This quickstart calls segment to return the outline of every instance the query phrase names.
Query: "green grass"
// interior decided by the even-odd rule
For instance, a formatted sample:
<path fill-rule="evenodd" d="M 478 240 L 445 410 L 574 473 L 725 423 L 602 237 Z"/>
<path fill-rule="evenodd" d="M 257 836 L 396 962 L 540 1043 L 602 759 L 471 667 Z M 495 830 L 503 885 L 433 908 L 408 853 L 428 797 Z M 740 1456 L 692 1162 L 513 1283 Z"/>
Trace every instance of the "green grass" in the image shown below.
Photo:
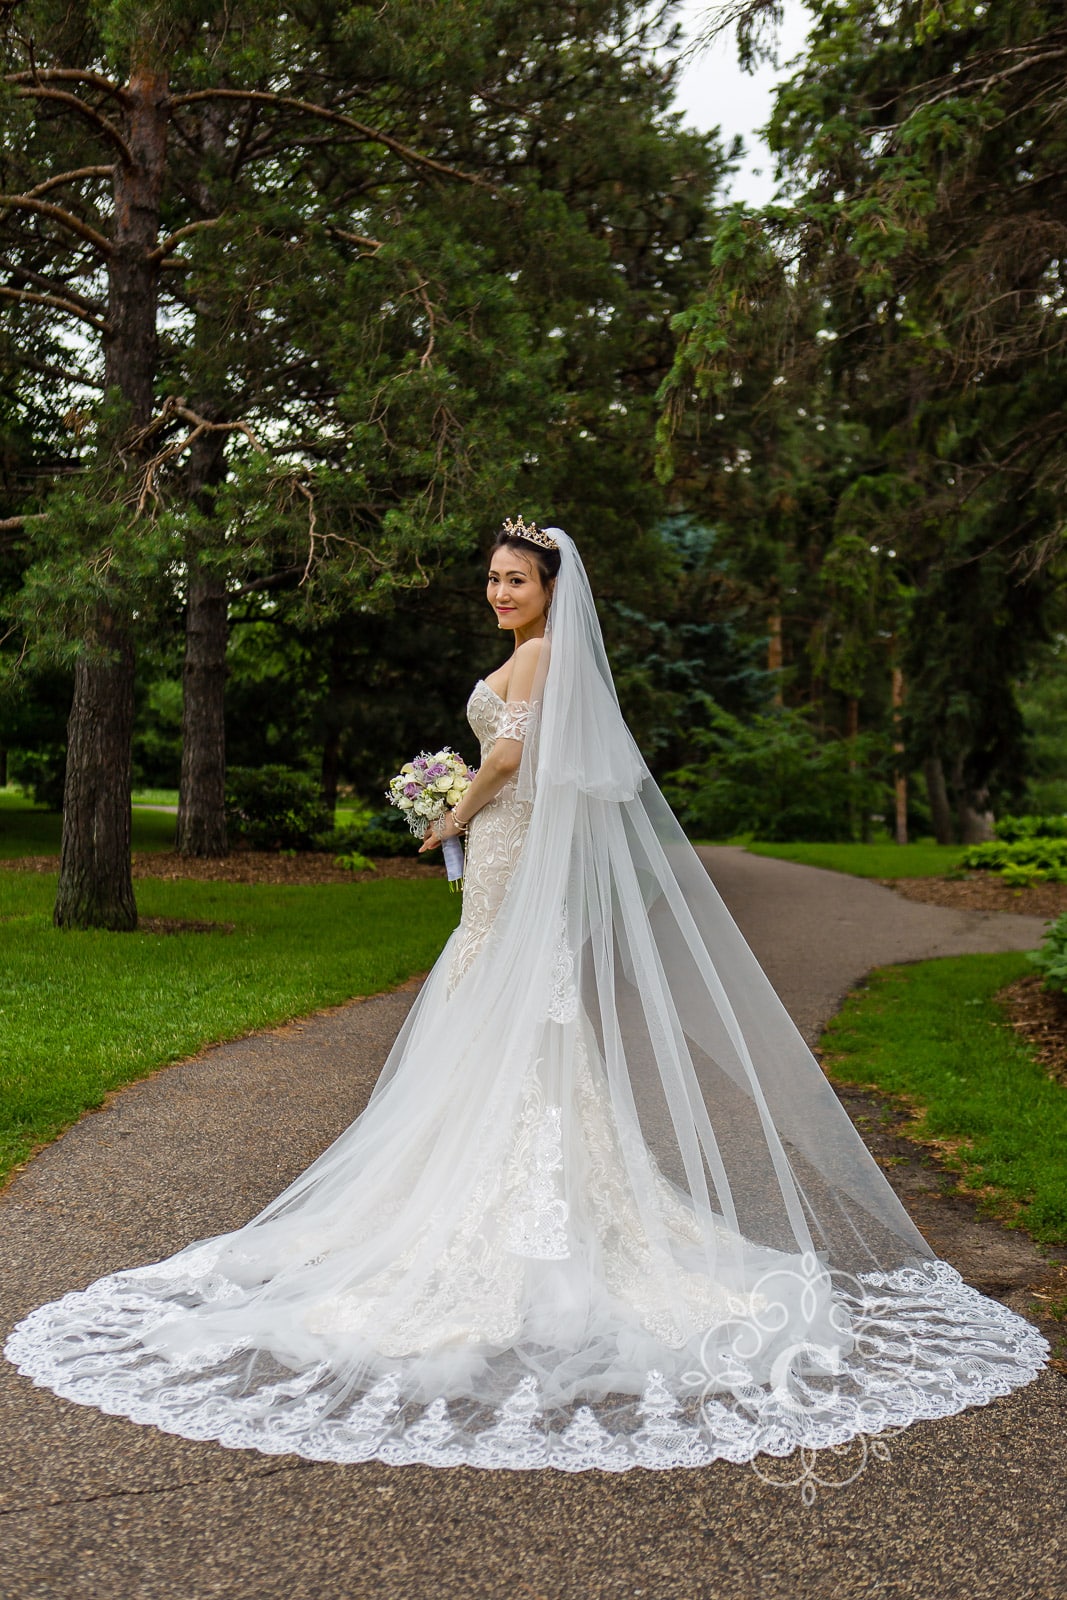
<path fill-rule="evenodd" d="M 866 1085 L 903 1097 L 923 1112 L 913 1131 L 921 1139 L 949 1141 L 940 1154 L 965 1189 L 981 1191 L 982 1208 L 1021 1225 L 1038 1240 L 1067 1244 L 1067 1090 L 1049 1078 L 1006 1023 L 993 995 L 1032 969 L 1023 955 L 1014 953 L 942 959 L 875 970 L 867 986 L 853 993 L 822 1037 L 830 1079 Z"/>
<path fill-rule="evenodd" d="M 0 872 L 0 1175 L 64 1129 L 85 1109 L 99 1105 L 107 1091 L 202 1048 L 361 995 L 382 991 L 431 966 L 458 917 L 459 901 L 440 880 L 387 879 L 359 884 L 300 887 L 139 880 L 136 894 L 141 915 L 235 924 L 234 932 L 166 935 L 56 932 L 49 923 L 56 881 L 52 875 Z"/>
<path fill-rule="evenodd" d="M 888 841 L 868 844 L 854 843 L 767 843 L 752 841 L 747 844 L 748 850 L 753 853 L 868 878 L 886 879 L 942 876 L 956 866 L 965 846 L 942 846 L 928 840 L 901 846 Z"/>
<path fill-rule="evenodd" d="M 134 805 L 156 805 L 177 806 L 180 792 L 176 789 L 148 788 L 142 788 L 133 790 L 131 798 Z"/>
<path fill-rule="evenodd" d="M 61 814 L 37 808 L 22 795 L 0 789 L 0 859 L 11 859 L 28 855 L 55 855 L 59 854 L 62 822 Z M 167 850 L 174 847 L 176 820 L 173 815 L 160 812 L 135 810 L 132 819 L 132 843 L 134 851 Z"/>

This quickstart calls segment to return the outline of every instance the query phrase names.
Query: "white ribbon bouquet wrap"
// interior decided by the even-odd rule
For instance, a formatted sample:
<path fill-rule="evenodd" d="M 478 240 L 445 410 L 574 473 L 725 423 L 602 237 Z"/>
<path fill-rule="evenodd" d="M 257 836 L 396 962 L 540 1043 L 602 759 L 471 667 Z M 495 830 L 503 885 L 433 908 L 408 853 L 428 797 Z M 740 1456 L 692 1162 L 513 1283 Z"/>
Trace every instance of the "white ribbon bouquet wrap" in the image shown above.
<path fill-rule="evenodd" d="M 386 794 L 389 801 L 403 812 L 414 835 L 422 840 L 431 825 L 438 821 L 446 810 L 458 804 L 473 780 L 474 774 L 463 759 L 448 746 L 434 753 L 422 752 L 410 762 L 405 763 L 398 774 L 391 779 Z M 461 838 L 454 836 L 444 840 L 442 846 L 448 881 L 454 887 L 462 882 L 465 862 Z"/>

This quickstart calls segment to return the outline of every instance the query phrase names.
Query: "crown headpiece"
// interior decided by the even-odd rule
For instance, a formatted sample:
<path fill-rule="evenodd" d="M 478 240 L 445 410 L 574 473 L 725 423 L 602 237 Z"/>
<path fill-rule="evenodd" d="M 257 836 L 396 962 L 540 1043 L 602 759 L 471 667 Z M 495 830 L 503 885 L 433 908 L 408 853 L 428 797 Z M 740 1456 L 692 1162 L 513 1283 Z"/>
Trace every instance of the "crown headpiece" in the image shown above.
<path fill-rule="evenodd" d="M 540 529 L 534 523 L 526 524 L 521 514 L 516 519 L 506 518 L 502 524 L 503 530 L 508 535 L 534 543 L 546 549 L 559 550 L 558 542 L 549 534 Z"/>

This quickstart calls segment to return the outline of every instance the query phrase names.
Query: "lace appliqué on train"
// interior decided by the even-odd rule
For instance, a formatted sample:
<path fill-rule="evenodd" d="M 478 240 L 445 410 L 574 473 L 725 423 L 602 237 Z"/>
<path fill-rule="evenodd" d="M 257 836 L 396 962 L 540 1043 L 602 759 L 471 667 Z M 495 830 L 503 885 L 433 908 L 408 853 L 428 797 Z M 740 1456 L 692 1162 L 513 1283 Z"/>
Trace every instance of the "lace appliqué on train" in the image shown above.
<path fill-rule="evenodd" d="M 562 1106 L 547 1103 L 536 1069 L 528 1081 L 521 1114 L 519 1131 L 509 1167 L 509 1191 L 504 1234 L 506 1248 L 516 1255 L 530 1259 L 559 1260 L 570 1256 L 567 1228 L 569 1206 L 562 1193 L 563 1150 L 562 1141 Z"/>

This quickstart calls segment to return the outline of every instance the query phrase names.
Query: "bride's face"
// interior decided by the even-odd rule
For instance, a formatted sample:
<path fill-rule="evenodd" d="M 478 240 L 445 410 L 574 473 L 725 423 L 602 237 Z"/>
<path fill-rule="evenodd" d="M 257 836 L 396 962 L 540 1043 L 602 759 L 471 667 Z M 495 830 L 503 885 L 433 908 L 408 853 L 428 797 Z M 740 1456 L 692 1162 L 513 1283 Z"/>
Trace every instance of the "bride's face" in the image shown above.
<path fill-rule="evenodd" d="M 487 585 L 487 598 L 497 617 L 500 628 L 523 629 L 539 622 L 547 608 L 549 596 L 535 563 L 525 552 L 506 545 L 493 552 Z"/>

